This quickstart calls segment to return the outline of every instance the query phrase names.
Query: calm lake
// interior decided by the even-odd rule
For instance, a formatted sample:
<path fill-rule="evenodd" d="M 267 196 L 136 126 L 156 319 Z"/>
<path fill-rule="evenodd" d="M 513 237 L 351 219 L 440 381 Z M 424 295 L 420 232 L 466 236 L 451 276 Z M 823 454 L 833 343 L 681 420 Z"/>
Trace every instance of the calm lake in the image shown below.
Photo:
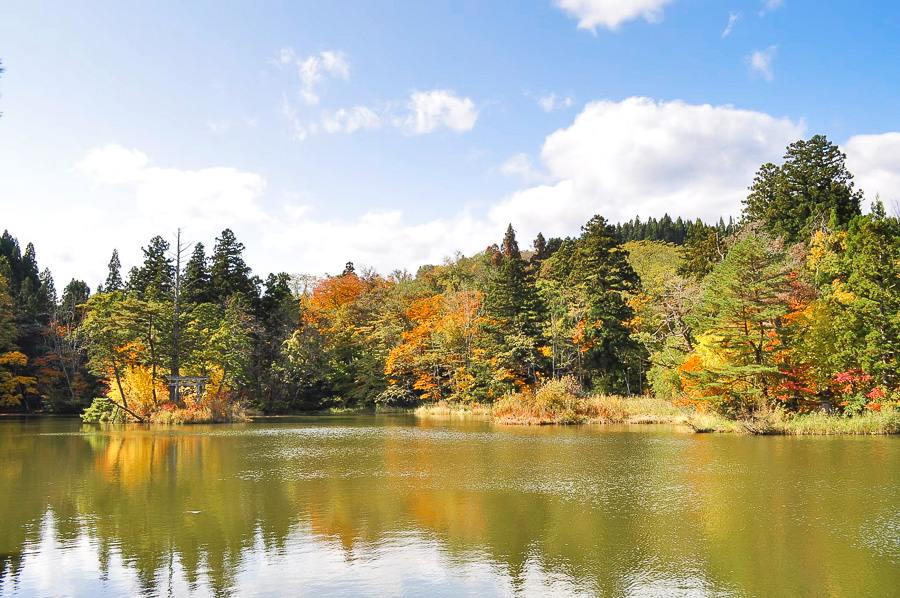
<path fill-rule="evenodd" d="M 232 596 L 812 596 L 895 596 L 900 594 L 900 437 L 755 437 L 692 434 L 670 427 L 511 428 L 472 420 L 417 420 L 411 416 L 364 416 L 273 419 L 250 424 L 169 428 L 105 427 L 58 419 L 0 421 L 0 595 L 7 596 Z"/>

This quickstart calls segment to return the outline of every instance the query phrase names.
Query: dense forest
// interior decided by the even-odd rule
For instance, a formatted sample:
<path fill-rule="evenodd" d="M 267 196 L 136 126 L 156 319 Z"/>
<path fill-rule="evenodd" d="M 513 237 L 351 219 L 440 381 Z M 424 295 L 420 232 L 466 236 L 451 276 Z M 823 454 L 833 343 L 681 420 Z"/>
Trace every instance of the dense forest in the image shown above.
<path fill-rule="evenodd" d="M 411 406 L 424 401 L 490 402 L 550 379 L 569 377 L 597 392 L 627 395 L 652 394 L 733 416 L 776 404 L 791 412 L 825 408 L 850 414 L 879 409 L 899 396 L 894 354 L 900 337 L 900 224 L 876 198 L 869 214 L 861 214 L 862 193 L 855 188 L 840 149 L 821 135 L 789 145 L 781 165 L 763 164 L 750 186 L 739 221 L 700 222 L 665 216 L 612 225 L 599 215 L 585 223 L 578 237 L 545 239 L 541 234 L 523 250 L 511 224 L 499 242 L 472 256 L 457 255 L 438 264 L 386 275 L 348 263 L 342 274 L 317 277 L 281 273 L 255 277 L 243 259 L 244 246 L 226 228 L 209 253 L 201 242 L 189 248 L 154 236 L 143 249 L 144 263 L 124 274 L 114 250 L 105 282 L 92 293 L 84 281 L 72 280 L 58 293 L 50 271 L 39 269 L 34 246 L 22 247 L 8 231 L 0 239 L 0 405 L 9 410 L 75 413 L 89 407 L 95 397 L 105 397 L 130 418 L 147 419 L 168 411 L 203 411 L 224 417 L 237 402 L 266 413 L 375 405 Z M 165 376 L 200 376 L 208 381 L 202 396 L 174 396 Z"/>

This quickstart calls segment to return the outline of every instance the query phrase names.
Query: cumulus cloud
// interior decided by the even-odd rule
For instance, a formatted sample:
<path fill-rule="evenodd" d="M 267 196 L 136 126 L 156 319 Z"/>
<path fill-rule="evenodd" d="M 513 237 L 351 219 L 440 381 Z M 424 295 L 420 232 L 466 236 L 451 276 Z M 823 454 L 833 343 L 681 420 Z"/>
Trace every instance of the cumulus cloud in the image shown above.
<path fill-rule="evenodd" d="M 460 132 L 472 130 L 478 118 L 478 112 L 473 101 L 469 98 L 460 98 L 451 90 L 436 89 L 426 92 L 413 92 L 407 105 L 409 113 L 401 122 L 407 131 L 413 134 L 424 134 L 433 132 L 440 127 L 445 127 Z"/>
<path fill-rule="evenodd" d="M 187 238 L 193 241 L 211 242 L 225 227 L 232 227 L 241 238 L 256 228 L 264 228 L 269 216 L 260 201 L 266 190 L 266 181 L 261 175 L 234 168 L 218 166 L 194 169 L 159 166 L 143 151 L 110 144 L 89 151 L 70 168 L 69 198 L 65 204 L 52 210 L 39 210 L 24 197 L 4 213 L 24 238 L 33 241 L 41 252 L 40 264 L 50 268 L 61 286 L 73 277 L 85 280 L 93 288 L 106 277 L 106 264 L 113 248 L 119 248 L 125 272 L 143 259 L 139 248 L 157 234 L 171 240 L 176 227 L 184 227 Z M 91 222 L 90 227 L 73 227 L 73 223 Z"/>
<path fill-rule="evenodd" d="M 740 13 L 732 12 L 729 15 L 729 19 L 726 27 L 721 36 L 723 38 L 727 37 L 731 33 L 736 22 L 740 17 Z"/>
<path fill-rule="evenodd" d="M 776 54 L 778 45 L 772 45 L 761 51 L 754 51 L 747 59 L 750 70 L 758 73 L 765 78 L 765 80 L 771 82 L 775 78 L 772 69 L 772 63 Z"/>
<path fill-rule="evenodd" d="M 408 221 L 401 210 L 370 211 L 355 219 L 321 218 L 308 206 L 290 204 L 283 206 L 283 215 L 275 226 L 268 226 L 261 236 L 265 255 L 290 256 L 292 261 L 314 269 L 314 273 L 326 272 L 337 273 L 348 259 L 359 265 L 374 266 L 384 273 L 400 267 L 413 271 L 423 264 L 438 264 L 458 250 L 469 254 L 482 250 L 491 242 L 497 242 L 502 236 L 505 226 L 493 225 L 465 210 L 445 217 L 416 223 Z"/>
<path fill-rule="evenodd" d="M 601 101 L 588 104 L 571 125 L 548 136 L 541 151 L 541 159 L 555 183 L 540 185 L 517 192 L 492 207 L 488 215 L 493 222 L 512 222 L 530 235 L 539 231 L 554 235 L 571 234 L 595 213 L 613 221 L 626 220 L 636 215 L 659 216 L 667 212 L 687 217 L 716 218 L 738 213 L 747 188 L 759 166 L 768 161 L 777 161 L 788 144 L 804 136 L 805 124 L 728 106 L 692 105 L 680 101 L 658 102 L 645 98 L 630 98 L 619 102 Z"/>
<path fill-rule="evenodd" d="M 256 221 L 265 220 L 266 216 L 256 200 L 265 189 L 265 182 L 261 176 L 232 168 L 218 167 L 195 170 L 184 170 L 152 166 L 149 157 L 141 151 L 126 149 L 119 145 L 111 144 L 101 148 L 92 150 L 76 164 L 74 170 L 87 178 L 95 189 L 115 186 L 128 188 L 133 198 L 130 213 L 141 220 L 158 223 L 177 222 L 186 225 L 200 225 L 211 220 L 227 220 Z"/>
<path fill-rule="evenodd" d="M 842 147 L 847 156 L 847 168 L 854 176 L 856 185 L 863 190 L 867 199 L 871 201 L 878 195 L 886 205 L 895 209 L 900 206 L 900 131 L 876 135 L 858 135 L 850 138 Z"/>
<path fill-rule="evenodd" d="M 325 51 L 303 58 L 298 57 L 293 47 L 287 47 L 281 49 L 277 63 L 282 66 L 294 66 L 297 70 L 301 85 L 300 94 L 301 99 L 309 105 L 315 105 L 319 103 L 320 99 L 316 89 L 326 76 L 349 79 L 349 65 L 343 52 L 331 51 Z"/>
<path fill-rule="evenodd" d="M 587 29 L 596 34 L 596 27 L 600 26 L 615 32 L 622 23 L 640 18 L 650 23 L 656 23 L 663 20 L 663 7 L 674 0 L 556 0 L 556 6 L 566 12 L 570 16 L 579 20 L 578 28 Z"/>
<path fill-rule="evenodd" d="M 573 105 L 573 101 L 571 97 L 561 97 L 551 92 L 549 95 L 537 98 L 538 105 L 546 112 L 552 112 L 553 110 L 571 107 Z"/>
<path fill-rule="evenodd" d="M 534 166 L 530 157 L 526 153 L 521 153 L 508 159 L 500 166 L 499 171 L 503 174 L 509 176 L 518 176 L 527 182 L 547 181 L 548 176 L 537 171 Z"/>
<path fill-rule="evenodd" d="M 696 105 L 630 98 L 618 102 L 600 101 L 588 104 L 569 126 L 548 135 L 541 148 L 539 165 L 526 154 L 516 155 L 499 168 L 503 173 L 525 177 L 530 185 L 483 208 L 464 208 L 434 219 L 412 220 L 400 209 L 373 210 L 351 219 L 317 211 L 310 202 L 295 200 L 277 204 L 265 196 L 266 180 L 259 174 L 223 167 L 191 169 L 157 166 L 146 153 L 111 144 L 88 152 L 73 171 L 92 188 L 90 200 L 42 220 L 41 228 L 58 241 L 76 218 L 89 217 L 104 234 L 82 239 L 71 237 L 71 246 L 61 247 L 48 266 L 97 281 L 105 274 L 103 267 L 113 246 L 122 250 L 126 268 L 140 260 L 136 245 L 185 225 L 190 239 L 208 242 L 229 226 L 247 246 L 247 261 L 256 271 L 337 272 L 347 260 L 385 270 L 437 263 L 457 250 L 470 254 L 500 239 L 508 223 L 514 224 L 524 245 L 540 231 L 547 236 L 574 235 L 591 216 L 599 213 L 612 222 L 667 213 L 692 218 L 712 219 L 739 213 L 746 190 L 760 164 L 779 161 L 787 145 L 805 136 L 805 123 L 729 106 Z M 886 202 L 900 191 L 900 132 L 882 136 L 859 136 L 846 143 L 849 165 L 868 195 L 880 191 Z M 342 131 L 371 117 L 349 110 L 331 118 Z M 101 271 L 78 272 L 81 262 Z"/>

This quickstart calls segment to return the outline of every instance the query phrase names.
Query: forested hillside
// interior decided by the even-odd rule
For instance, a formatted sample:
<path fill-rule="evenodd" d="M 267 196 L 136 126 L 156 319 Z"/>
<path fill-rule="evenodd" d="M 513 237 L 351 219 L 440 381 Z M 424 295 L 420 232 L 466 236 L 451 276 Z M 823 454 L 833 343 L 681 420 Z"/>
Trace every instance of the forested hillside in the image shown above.
<path fill-rule="evenodd" d="M 281 273 L 255 277 L 243 259 L 244 247 L 227 228 L 209 251 L 199 242 L 189 252 L 158 235 L 143 248 L 144 262 L 123 275 L 117 252 L 112 252 L 107 279 L 93 294 L 83 281 L 71 280 L 59 294 L 49 271 L 39 269 L 34 246 L 22 247 L 8 231 L 0 240 L 0 403 L 6 410 L 78 412 L 105 395 L 135 417 L 146 419 L 161 411 L 203 407 L 222 414 L 237 400 L 268 413 L 342 406 L 414 405 L 422 401 L 491 401 L 549 379 L 572 376 L 586 388 L 622 395 L 653 394 L 733 415 L 776 404 L 793 411 L 824 407 L 850 413 L 878 409 L 897 398 L 896 349 L 900 335 L 900 225 L 878 200 L 866 215 L 839 148 L 820 135 L 788 146 L 782 165 L 763 164 L 752 182 L 739 219 L 706 223 L 667 216 L 611 225 L 600 214 L 584 224 L 578 237 L 545 239 L 540 233 L 526 251 L 511 225 L 497 243 L 472 256 L 458 255 L 414 273 L 357 271 L 350 262 L 341 274 L 318 277 Z M 165 375 L 207 377 L 206 393 L 187 406 L 173 399 Z M 290 271 L 302 270 L 303 264 L 285 264 Z"/>

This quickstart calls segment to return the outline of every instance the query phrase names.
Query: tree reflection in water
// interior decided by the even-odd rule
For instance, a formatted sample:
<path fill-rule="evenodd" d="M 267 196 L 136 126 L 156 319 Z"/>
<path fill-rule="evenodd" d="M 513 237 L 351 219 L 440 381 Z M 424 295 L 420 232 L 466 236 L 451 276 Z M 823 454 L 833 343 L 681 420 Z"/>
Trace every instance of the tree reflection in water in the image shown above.
<path fill-rule="evenodd" d="M 760 438 L 693 436 L 669 429 L 508 429 L 477 422 L 433 423 L 408 418 L 371 416 L 180 428 L 104 428 L 57 420 L 0 423 L 0 568 L 0 594 L 231 594 L 466 595 L 547 594 L 601 596 L 887 595 L 900 584 L 900 546 L 887 535 L 871 550 L 872 521 L 898 520 L 897 486 L 891 473 L 900 466 L 900 446 L 884 438 Z"/>

